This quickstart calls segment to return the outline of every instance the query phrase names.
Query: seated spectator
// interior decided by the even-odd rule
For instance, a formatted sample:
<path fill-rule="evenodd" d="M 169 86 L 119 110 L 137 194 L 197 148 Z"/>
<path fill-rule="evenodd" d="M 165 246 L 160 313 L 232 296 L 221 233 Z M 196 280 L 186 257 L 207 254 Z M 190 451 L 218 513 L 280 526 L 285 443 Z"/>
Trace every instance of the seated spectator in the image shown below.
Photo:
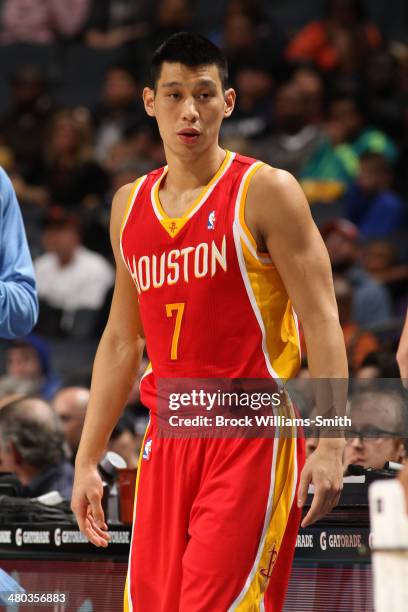
<path fill-rule="evenodd" d="M 86 411 L 89 399 L 89 389 L 80 387 L 65 387 L 55 394 L 52 401 L 52 406 L 59 417 L 62 424 L 65 439 L 70 449 L 72 463 L 74 463 L 81 436 L 83 425 L 85 419 Z"/>
<path fill-rule="evenodd" d="M 283 60 L 283 52 L 286 42 L 286 38 L 279 23 L 271 18 L 262 6 L 262 2 L 255 0 L 229 0 L 226 5 L 225 14 L 222 31 L 214 34 L 215 42 L 223 49 L 228 61 L 231 82 L 235 85 L 238 71 L 245 67 L 270 74 L 273 79 L 281 80 L 286 77 L 286 64 Z"/>
<path fill-rule="evenodd" d="M 302 184 L 310 201 L 330 202 L 339 198 L 357 176 L 359 169 L 359 157 L 367 152 L 381 153 L 391 163 L 395 162 L 397 155 L 397 150 L 394 144 L 386 134 L 376 129 L 366 125 L 366 117 L 361 100 L 352 95 L 344 94 L 339 94 L 332 99 L 329 105 L 327 122 L 322 124 L 322 138 L 301 173 Z"/>
<path fill-rule="evenodd" d="M 52 209 L 47 217 L 43 237 L 45 253 L 34 261 L 34 265 L 36 274 L 38 295 L 44 307 L 40 312 L 39 323 L 37 329 L 45 333 L 53 326 L 53 333 L 64 331 L 70 334 L 70 328 L 74 323 L 76 311 L 83 310 L 90 311 L 91 315 L 97 312 L 103 304 L 106 293 L 113 284 L 114 274 L 112 267 L 102 256 L 84 247 L 81 242 L 81 236 L 78 219 L 72 215 L 68 215 L 60 209 Z M 54 317 L 53 321 L 47 317 Z"/>
<path fill-rule="evenodd" d="M 375 25 L 366 21 L 362 0 L 327 0 L 326 5 L 326 19 L 309 23 L 293 38 L 286 51 L 287 58 L 293 61 L 312 61 L 323 71 L 331 71 L 341 66 L 345 61 L 345 37 L 350 36 L 354 44 L 355 53 L 367 57 L 371 49 L 379 48 L 381 41 L 381 34 Z"/>
<path fill-rule="evenodd" d="M 338 307 L 340 323 L 344 336 L 348 360 L 351 370 L 355 372 L 360 367 L 367 355 L 379 349 L 379 343 L 376 337 L 370 332 L 360 328 L 358 324 L 352 319 L 352 300 L 353 294 L 351 284 L 344 278 L 334 277 L 334 284 L 335 294 Z"/>
<path fill-rule="evenodd" d="M 385 322 L 392 317 L 392 305 L 389 293 L 383 285 L 370 278 L 365 270 L 359 265 L 360 255 L 360 248 L 358 242 L 359 237 L 357 228 L 347 220 L 339 219 L 322 226 L 321 232 L 330 257 L 333 273 L 344 278 L 351 284 L 353 292 L 352 301 L 352 320 L 360 326 L 365 327 Z"/>
<path fill-rule="evenodd" d="M 350 187 L 345 200 L 345 216 L 357 226 L 362 237 L 370 239 L 375 238 L 384 238 L 402 227 L 405 221 L 406 214 L 404 203 L 398 195 L 391 190 L 392 180 L 392 170 L 388 161 L 383 155 L 373 152 L 365 152 L 360 158 L 360 167 L 356 180 Z"/>
<path fill-rule="evenodd" d="M 112 433 L 108 446 L 108 450 L 113 451 L 120 455 L 126 462 L 128 468 L 137 468 L 139 456 L 142 444 L 143 436 L 136 432 L 134 423 L 130 416 L 125 413 L 119 420 Z"/>
<path fill-rule="evenodd" d="M 90 0 L 72 0 L 68 2 L 61 0 L 5 0 L 2 4 L 2 12 L 0 36 L 0 44 L 6 44 L 21 43 L 50 44 L 62 39 L 74 38 L 81 32 L 89 10 Z"/>
<path fill-rule="evenodd" d="M 391 163 L 395 163 L 397 156 L 397 149 L 392 140 L 383 132 L 367 124 L 366 110 L 361 98 L 353 95 L 339 93 L 330 100 L 328 111 L 328 119 L 325 129 L 337 157 L 343 164 L 351 182 L 357 176 L 359 169 L 359 157 L 366 152 L 374 152 L 382 154 Z"/>
<path fill-rule="evenodd" d="M 272 96 L 273 80 L 270 74 L 265 70 L 260 68 L 247 66 L 237 70 L 235 87 L 239 103 L 232 117 L 222 127 L 222 132 L 223 142 L 227 138 L 243 139 L 248 138 L 258 138 L 264 134 L 269 124 L 272 111 Z M 245 150 L 245 143 L 239 143 L 238 147 L 233 150 Z"/>
<path fill-rule="evenodd" d="M 403 396 L 395 391 L 377 388 L 373 390 L 362 391 L 352 396 L 349 415 L 352 421 L 351 429 L 346 431 L 347 441 L 344 454 L 344 467 L 351 465 L 360 465 L 366 468 L 382 469 L 387 461 L 401 463 L 405 457 L 404 440 L 407 434 L 406 427 L 407 420 L 406 407 Z"/>
<path fill-rule="evenodd" d="M 142 11 L 143 2 L 136 2 L 125 0 L 92 0 L 90 13 L 86 28 L 85 41 L 87 45 L 96 49 L 112 49 L 121 47 L 148 33 L 148 27 L 145 21 L 146 17 L 146 11 Z"/>
<path fill-rule="evenodd" d="M 26 387 L 31 394 L 37 394 L 47 400 L 51 398 L 60 387 L 60 380 L 53 370 L 51 360 L 49 346 L 42 338 L 35 334 L 31 334 L 19 339 L 11 342 L 6 346 L 5 355 L 6 375 L 22 383 L 15 387 L 20 393 Z"/>
<path fill-rule="evenodd" d="M 118 144 L 132 128 L 137 127 L 145 120 L 145 113 L 141 101 L 141 86 L 133 70 L 125 64 L 117 64 L 110 67 L 106 74 L 102 95 L 102 101 L 93 114 L 95 129 L 95 144 L 96 156 L 100 161 L 104 162 L 113 146 Z"/>
<path fill-rule="evenodd" d="M 18 478 L 23 486 L 23 496 L 34 498 L 52 491 L 58 491 L 64 499 L 70 499 L 72 490 L 74 473 L 72 465 L 65 459 L 63 433 L 59 419 L 49 404 L 39 399 L 27 397 L 10 403 L 2 408 L 0 412 L 0 455 L 1 469 L 6 472 L 14 473 Z"/>
<path fill-rule="evenodd" d="M 385 285 L 389 291 L 396 306 L 396 313 L 404 316 L 408 303 L 408 266 L 407 262 L 400 262 L 394 242 L 383 240 L 374 240 L 364 246 L 362 258 L 362 264 L 372 278 Z"/>
<path fill-rule="evenodd" d="M 292 81 L 281 86 L 276 93 L 273 118 L 274 118 L 274 126 L 271 133 L 258 141 L 254 148 L 254 155 L 273 166 L 285 169 L 298 177 L 306 164 L 310 160 L 323 139 L 323 135 L 319 126 L 314 124 L 310 123 L 306 101 L 306 97 L 299 85 Z"/>
<path fill-rule="evenodd" d="M 306 64 L 304 65 L 300 65 L 294 72 L 292 76 L 292 80 L 300 89 L 302 91 L 307 109 L 306 109 L 308 117 L 310 123 L 317 124 L 324 119 L 325 84 L 323 77 L 319 71 L 311 65 Z"/>
<path fill-rule="evenodd" d="M 86 208 L 98 206 L 109 188 L 108 176 L 100 165 L 93 159 L 92 140 L 92 130 L 89 113 L 80 109 L 75 110 L 62 110 L 55 114 L 49 126 L 45 155 L 45 166 L 43 178 L 43 185 L 47 190 L 51 201 L 66 208 Z"/>
<path fill-rule="evenodd" d="M 150 40 L 154 49 L 170 36 L 181 31 L 191 31 L 194 26 L 193 20 L 194 16 L 193 5 L 193 0 L 156 0 L 151 3 L 154 8 L 151 14 L 150 25 L 151 29 Z"/>
<path fill-rule="evenodd" d="M 408 102 L 407 93 L 403 86 L 403 80 L 401 79 L 402 63 L 396 55 L 386 49 L 381 49 L 370 55 L 364 71 L 364 92 L 367 114 L 371 124 L 382 130 L 395 140 L 399 140 L 405 128 L 405 110 Z"/>
<path fill-rule="evenodd" d="M 28 64 L 11 73 L 10 79 L 10 100 L 9 107 L 4 115 L 0 119 L 0 141 L 12 150 L 14 160 L 12 177 L 18 198 L 22 201 L 42 205 L 47 204 L 47 195 L 43 188 L 39 187 L 39 183 L 43 170 L 41 154 L 45 143 L 47 125 L 55 109 L 49 91 L 49 85 L 45 74 L 38 67 Z"/>
<path fill-rule="evenodd" d="M 394 353 L 378 352 L 370 353 L 366 356 L 355 374 L 354 385 L 360 389 L 365 383 L 362 381 L 370 381 L 374 379 L 383 379 L 388 378 L 395 379 L 399 379 L 399 370 L 397 361 Z"/>

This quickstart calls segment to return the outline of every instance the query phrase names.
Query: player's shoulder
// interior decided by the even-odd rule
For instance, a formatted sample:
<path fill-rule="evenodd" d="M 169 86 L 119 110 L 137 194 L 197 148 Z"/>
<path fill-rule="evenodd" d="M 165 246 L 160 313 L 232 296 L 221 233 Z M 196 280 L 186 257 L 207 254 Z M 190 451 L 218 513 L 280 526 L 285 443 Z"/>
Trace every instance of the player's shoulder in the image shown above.
<path fill-rule="evenodd" d="M 274 223 L 277 227 L 282 223 L 287 223 L 289 218 L 293 220 L 302 217 L 307 214 L 309 207 L 303 191 L 296 178 L 289 172 L 285 170 L 273 167 L 267 164 L 263 164 L 254 174 L 248 189 L 246 207 L 248 214 L 252 216 L 263 225 L 266 223 Z"/>
<path fill-rule="evenodd" d="M 142 175 L 135 179 L 135 181 L 126 184 L 120 187 L 116 192 L 113 199 L 113 210 L 118 209 L 126 208 L 132 195 L 135 191 L 137 187 L 141 185 L 150 179 L 154 179 L 153 180 L 159 176 L 163 170 L 163 168 L 158 168 L 144 175 Z"/>
<path fill-rule="evenodd" d="M 257 170 L 253 175 L 250 182 L 247 197 L 248 202 L 254 201 L 262 204 L 263 209 L 273 207 L 275 213 L 282 209 L 292 202 L 305 196 L 296 178 L 288 171 L 263 163 L 258 166 Z M 278 203 L 282 203 L 282 207 L 277 206 Z"/>
<path fill-rule="evenodd" d="M 236 164 L 247 168 L 249 169 L 256 166 L 256 172 L 253 174 L 251 182 L 261 190 L 264 188 L 270 190 L 271 188 L 276 190 L 288 188 L 298 185 L 297 181 L 293 175 L 287 171 L 279 168 L 273 167 L 261 160 L 256 158 L 236 153 L 235 156 L 235 160 Z"/>

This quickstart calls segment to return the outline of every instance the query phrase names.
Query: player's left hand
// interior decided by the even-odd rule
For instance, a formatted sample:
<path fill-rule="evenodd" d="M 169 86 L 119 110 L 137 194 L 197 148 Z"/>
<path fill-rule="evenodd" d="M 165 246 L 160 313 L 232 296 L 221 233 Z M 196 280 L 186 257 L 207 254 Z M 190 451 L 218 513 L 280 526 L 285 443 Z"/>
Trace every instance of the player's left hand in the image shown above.
<path fill-rule="evenodd" d="M 307 459 L 301 474 L 298 492 L 298 506 L 303 507 L 307 497 L 309 484 L 313 482 L 314 488 L 314 494 L 312 504 L 301 524 L 302 527 L 306 527 L 328 514 L 337 504 L 339 500 L 343 485 L 343 473 L 342 458 L 344 445 L 336 440 L 325 439 L 321 440 L 317 448 Z"/>

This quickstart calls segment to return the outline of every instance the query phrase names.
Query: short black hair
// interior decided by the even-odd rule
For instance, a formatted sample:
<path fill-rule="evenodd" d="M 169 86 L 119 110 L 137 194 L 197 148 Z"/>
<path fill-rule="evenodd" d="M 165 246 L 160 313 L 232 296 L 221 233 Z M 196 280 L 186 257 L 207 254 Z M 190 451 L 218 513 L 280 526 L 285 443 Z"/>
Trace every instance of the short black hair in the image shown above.
<path fill-rule="evenodd" d="M 207 65 L 216 65 L 218 68 L 222 85 L 225 90 L 228 86 L 228 66 L 226 57 L 220 49 L 208 39 L 198 34 L 185 32 L 181 32 L 173 35 L 163 42 L 154 53 L 151 64 L 151 86 L 155 88 L 160 77 L 162 66 L 164 62 L 175 63 L 180 63 L 191 68 Z"/>

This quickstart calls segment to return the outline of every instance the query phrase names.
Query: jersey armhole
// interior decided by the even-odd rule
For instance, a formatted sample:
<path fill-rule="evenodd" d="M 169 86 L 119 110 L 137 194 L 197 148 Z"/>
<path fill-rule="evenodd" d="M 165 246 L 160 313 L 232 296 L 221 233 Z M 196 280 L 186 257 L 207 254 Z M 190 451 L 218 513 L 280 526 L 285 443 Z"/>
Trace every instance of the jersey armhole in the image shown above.
<path fill-rule="evenodd" d="M 120 237 L 122 237 L 125 227 L 131 213 L 138 192 L 147 175 L 143 175 L 143 176 L 137 179 L 132 186 L 131 191 L 128 197 L 124 215 L 123 216 L 120 233 Z"/>
<path fill-rule="evenodd" d="M 243 233 L 243 236 L 252 253 L 260 263 L 270 266 L 273 265 L 272 261 L 268 252 L 260 252 L 255 239 L 245 221 L 245 209 L 248 190 L 252 179 L 254 175 L 258 170 L 266 165 L 264 162 L 258 161 L 249 167 L 241 180 L 237 201 L 236 218 Z"/>

